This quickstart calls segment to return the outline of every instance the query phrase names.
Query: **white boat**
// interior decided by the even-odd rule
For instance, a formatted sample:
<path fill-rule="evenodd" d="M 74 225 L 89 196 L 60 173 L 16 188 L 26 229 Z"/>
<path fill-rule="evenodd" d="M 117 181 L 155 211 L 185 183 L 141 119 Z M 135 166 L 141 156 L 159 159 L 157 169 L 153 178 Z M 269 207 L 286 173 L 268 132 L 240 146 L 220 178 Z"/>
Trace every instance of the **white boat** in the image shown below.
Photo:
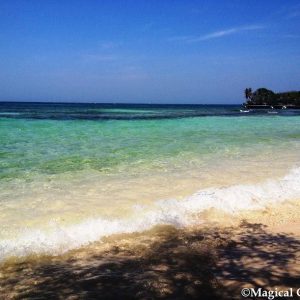
<path fill-rule="evenodd" d="M 249 113 L 251 111 L 249 110 L 242 110 L 241 108 L 240 112 L 243 113 Z"/>

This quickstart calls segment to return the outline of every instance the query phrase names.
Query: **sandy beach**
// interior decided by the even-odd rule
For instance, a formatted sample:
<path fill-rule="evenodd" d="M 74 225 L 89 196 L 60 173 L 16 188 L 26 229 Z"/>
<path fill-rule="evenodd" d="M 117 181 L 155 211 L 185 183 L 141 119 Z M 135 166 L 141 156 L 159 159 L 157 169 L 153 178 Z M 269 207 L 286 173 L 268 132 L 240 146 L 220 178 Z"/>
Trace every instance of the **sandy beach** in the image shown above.
<path fill-rule="evenodd" d="M 263 210 L 243 212 L 233 216 L 214 210 L 208 211 L 199 216 L 205 223 L 180 230 L 170 226 L 159 226 L 150 231 L 140 233 L 112 236 L 101 242 L 91 244 L 87 247 L 71 251 L 64 255 L 52 257 L 33 257 L 15 261 L 9 261 L 1 265 L 0 290 L 2 299 L 173 299 L 241 299 L 240 290 L 245 287 L 263 288 L 267 290 L 295 288 L 299 285 L 300 263 L 300 201 L 288 201 Z"/>

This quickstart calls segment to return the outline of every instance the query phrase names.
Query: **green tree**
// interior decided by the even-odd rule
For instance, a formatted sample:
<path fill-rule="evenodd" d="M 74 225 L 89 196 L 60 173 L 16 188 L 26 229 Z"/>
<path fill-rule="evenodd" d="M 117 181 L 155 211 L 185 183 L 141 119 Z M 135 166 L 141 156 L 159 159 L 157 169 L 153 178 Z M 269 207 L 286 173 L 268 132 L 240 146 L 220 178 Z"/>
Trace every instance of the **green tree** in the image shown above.
<path fill-rule="evenodd" d="M 259 105 L 276 105 L 277 103 L 277 98 L 276 94 L 272 91 L 265 88 L 259 88 L 254 92 L 252 97 L 254 104 Z"/>

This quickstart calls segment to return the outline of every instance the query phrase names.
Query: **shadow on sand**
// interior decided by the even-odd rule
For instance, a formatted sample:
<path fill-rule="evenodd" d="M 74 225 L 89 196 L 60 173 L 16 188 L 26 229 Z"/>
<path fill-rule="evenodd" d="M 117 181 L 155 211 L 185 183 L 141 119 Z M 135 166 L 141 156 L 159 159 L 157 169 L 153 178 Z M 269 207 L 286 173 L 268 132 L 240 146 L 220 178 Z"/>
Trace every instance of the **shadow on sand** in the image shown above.
<path fill-rule="evenodd" d="M 149 235 L 145 234 L 128 238 L 134 239 L 136 246 L 112 246 L 106 251 L 91 251 L 84 259 L 80 256 L 76 255 L 76 251 L 66 258 L 55 258 L 31 262 L 8 264 L 2 267 L 0 282 L 1 295 L 6 299 L 241 299 L 240 292 L 242 286 L 261 287 L 267 289 L 278 287 L 295 287 L 300 283 L 299 263 L 300 241 L 291 236 L 269 233 L 263 225 L 244 222 L 237 228 L 214 228 L 198 230 L 179 230 L 166 226 Z"/>

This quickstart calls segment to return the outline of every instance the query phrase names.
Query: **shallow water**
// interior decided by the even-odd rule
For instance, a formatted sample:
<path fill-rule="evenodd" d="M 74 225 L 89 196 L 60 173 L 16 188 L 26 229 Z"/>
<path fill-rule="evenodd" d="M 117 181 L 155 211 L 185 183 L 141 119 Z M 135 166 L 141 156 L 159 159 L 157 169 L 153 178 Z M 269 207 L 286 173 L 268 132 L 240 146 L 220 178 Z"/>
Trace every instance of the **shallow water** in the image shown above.
<path fill-rule="evenodd" d="M 65 104 L 0 103 L 0 195 L 1 207 L 0 256 L 25 255 L 32 253 L 57 253 L 80 246 L 110 234 L 121 232 L 131 232 L 150 228 L 157 224 L 187 225 L 193 222 L 193 214 L 211 207 L 219 208 L 230 212 L 261 207 L 271 201 L 280 201 L 299 196 L 300 186 L 299 164 L 300 136 L 300 117 L 297 112 L 281 112 L 275 116 L 263 111 L 241 115 L 238 106 L 188 106 Z"/>

